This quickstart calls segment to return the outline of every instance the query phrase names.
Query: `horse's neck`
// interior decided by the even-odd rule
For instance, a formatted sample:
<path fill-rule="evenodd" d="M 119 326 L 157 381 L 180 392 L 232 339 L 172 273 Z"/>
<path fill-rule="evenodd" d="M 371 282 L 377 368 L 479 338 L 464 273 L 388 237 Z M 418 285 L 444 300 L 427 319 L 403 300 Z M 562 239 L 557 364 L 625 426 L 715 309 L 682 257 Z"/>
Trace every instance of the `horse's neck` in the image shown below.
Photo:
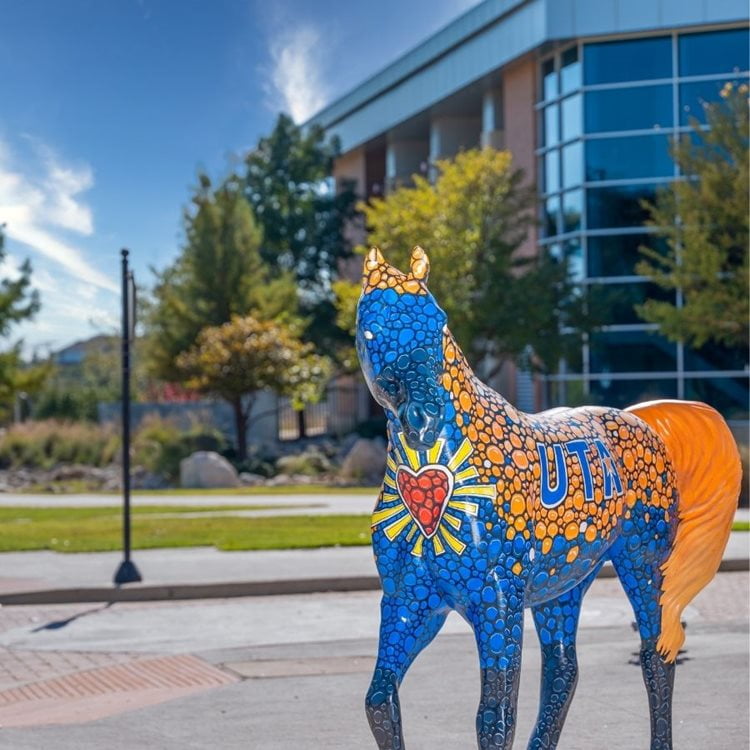
<path fill-rule="evenodd" d="M 445 367 L 448 383 L 444 382 L 444 386 L 448 392 L 448 398 L 453 398 L 452 386 L 455 379 L 459 380 L 461 390 L 466 392 L 470 402 L 474 403 L 481 398 L 487 400 L 491 405 L 492 410 L 499 415 L 508 410 L 515 411 L 508 401 L 499 393 L 484 383 L 476 376 L 460 348 L 451 334 L 447 333 L 444 345 Z"/>

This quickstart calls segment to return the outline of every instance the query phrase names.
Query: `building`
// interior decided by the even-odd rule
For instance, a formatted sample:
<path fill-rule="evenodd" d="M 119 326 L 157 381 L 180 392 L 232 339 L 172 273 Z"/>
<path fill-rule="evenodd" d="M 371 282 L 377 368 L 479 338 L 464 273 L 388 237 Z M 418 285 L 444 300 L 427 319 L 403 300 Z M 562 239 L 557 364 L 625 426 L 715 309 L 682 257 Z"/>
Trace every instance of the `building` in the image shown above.
<path fill-rule="evenodd" d="M 480 144 L 509 149 L 538 186 L 541 223 L 528 242 L 567 259 L 576 278 L 616 302 L 606 326 L 590 338 L 575 361 L 568 362 L 535 393 L 522 372 L 508 396 L 524 409 L 587 401 L 620 406 L 647 398 L 672 397 L 706 400 L 732 419 L 746 420 L 748 407 L 748 353 L 709 346 L 697 352 L 671 343 L 637 318 L 632 305 L 648 296 L 664 294 L 635 275 L 634 266 L 645 233 L 640 202 L 677 175 L 668 151 L 668 137 L 688 129 L 689 116 L 702 117 L 701 101 L 716 99 L 726 81 L 748 82 L 748 5 L 740 0 L 486 0 L 327 107 L 310 120 L 341 137 L 342 153 L 335 166 L 335 179 L 352 181 L 363 198 L 378 195 L 418 173 L 428 173 L 431 161 Z"/>

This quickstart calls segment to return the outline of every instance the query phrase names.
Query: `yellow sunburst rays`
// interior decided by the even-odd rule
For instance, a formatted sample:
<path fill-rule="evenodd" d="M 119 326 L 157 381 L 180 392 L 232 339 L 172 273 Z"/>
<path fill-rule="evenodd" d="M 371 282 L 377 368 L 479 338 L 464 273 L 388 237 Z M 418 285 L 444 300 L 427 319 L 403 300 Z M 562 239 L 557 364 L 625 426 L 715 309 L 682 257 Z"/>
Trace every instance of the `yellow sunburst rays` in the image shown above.
<path fill-rule="evenodd" d="M 373 528 L 384 525 L 383 532 L 391 542 L 404 533 L 407 542 L 411 544 L 411 553 L 419 558 L 423 555 L 425 539 L 430 541 L 436 555 L 444 554 L 447 547 L 460 556 L 467 546 L 452 533 L 460 531 L 463 519 L 453 514 L 457 512 L 472 517 L 478 517 L 480 501 L 484 499 L 495 500 L 496 487 L 475 482 L 479 475 L 476 469 L 468 463 L 474 448 L 468 439 L 464 439 L 456 452 L 451 455 L 445 449 L 445 441 L 441 439 L 428 451 L 417 451 L 408 446 L 403 433 L 399 433 L 397 441 L 387 459 L 387 467 L 382 497 L 377 510 L 373 513 L 371 523 Z M 445 510 L 435 531 L 429 538 L 425 535 L 405 504 L 399 492 L 396 477 L 400 466 L 405 466 L 415 473 L 427 465 L 440 465 L 453 476 L 453 489 Z"/>

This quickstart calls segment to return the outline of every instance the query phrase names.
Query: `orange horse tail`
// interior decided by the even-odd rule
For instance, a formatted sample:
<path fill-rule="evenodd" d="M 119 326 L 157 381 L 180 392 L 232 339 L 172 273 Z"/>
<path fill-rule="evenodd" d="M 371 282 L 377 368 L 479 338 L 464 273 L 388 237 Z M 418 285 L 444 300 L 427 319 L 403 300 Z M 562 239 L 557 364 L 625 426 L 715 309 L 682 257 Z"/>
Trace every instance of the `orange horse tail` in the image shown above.
<path fill-rule="evenodd" d="M 727 424 L 718 412 L 704 403 L 666 400 L 633 405 L 626 410 L 636 415 L 648 424 L 663 440 L 676 473 L 679 494 L 677 531 L 669 557 L 662 566 L 661 627 L 657 649 L 667 661 L 674 661 L 685 638 L 680 619 L 683 610 L 710 581 L 718 570 L 729 535 L 737 505 L 742 473 L 738 449 Z"/>

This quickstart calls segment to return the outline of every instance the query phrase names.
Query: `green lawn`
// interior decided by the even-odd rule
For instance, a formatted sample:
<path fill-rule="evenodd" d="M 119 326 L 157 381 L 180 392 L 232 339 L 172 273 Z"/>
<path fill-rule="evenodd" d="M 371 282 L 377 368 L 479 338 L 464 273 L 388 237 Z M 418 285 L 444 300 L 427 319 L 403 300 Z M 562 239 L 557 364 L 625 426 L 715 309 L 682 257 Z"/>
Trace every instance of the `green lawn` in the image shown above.
<path fill-rule="evenodd" d="M 216 516 L 211 514 L 249 509 L 274 509 L 280 506 L 175 506 L 156 505 L 133 508 L 133 544 L 136 549 L 196 546 L 213 546 L 222 550 L 282 549 L 366 545 L 370 543 L 369 517 L 365 515 L 338 515 L 259 517 Z M 52 550 L 62 552 L 88 552 L 117 550 L 121 548 L 121 509 L 115 506 L 99 508 L 44 507 L 40 508 L 0 507 L 0 551 Z M 733 531 L 750 531 L 750 524 L 747 520 L 733 523 Z M 196 513 L 205 514 L 201 517 L 183 516 Z"/>
<path fill-rule="evenodd" d="M 261 508 L 270 506 L 177 506 L 145 506 L 133 509 L 132 535 L 133 545 L 136 549 L 200 546 L 212 546 L 224 550 L 278 549 L 314 547 L 367 545 L 370 541 L 369 517 L 365 515 L 262 517 L 210 516 L 211 512 Z M 116 507 L 100 508 L 30 508 L 0 507 L 0 551 L 51 550 L 61 552 L 88 552 L 117 550 L 121 548 L 121 509 Z M 207 513 L 204 517 L 179 517 L 182 513 Z"/>

